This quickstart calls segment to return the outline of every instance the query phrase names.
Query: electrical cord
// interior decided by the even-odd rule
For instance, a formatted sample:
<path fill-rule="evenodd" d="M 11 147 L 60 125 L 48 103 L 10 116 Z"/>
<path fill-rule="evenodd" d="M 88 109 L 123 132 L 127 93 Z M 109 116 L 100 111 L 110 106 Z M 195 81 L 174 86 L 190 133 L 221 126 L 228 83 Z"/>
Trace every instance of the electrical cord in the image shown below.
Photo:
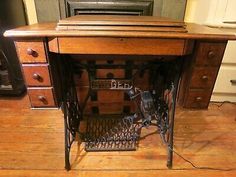
<path fill-rule="evenodd" d="M 205 170 L 210 170 L 225 171 L 231 171 L 236 170 L 236 168 L 225 169 L 210 167 L 206 167 L 202 166 L 202 167 L 197 166 L 192 162 L 184 157 L 169 146 L 168 145 L 168 149 L 169 149 L 178 156 L 191 165 L 194 169 Z"/>
<path fill-rule="evenodd" d="M 224 101 L 222 102 L 219 104 L 218 104 L 214 102 L 210 103 L 213 105 L 215 105 L 219 108 L 225 104 L 226 103 L 227 103 L 231 104 L 236 105 L 236 103 L 234 102 L 228 101 Z"/>
<path fill-rule="evenodd" d="M 166 140 L 165 141 L 164 135 L 160 133 L 160 138 L 161 136 L 162 141 L 170 151 L 171 151 L 186 162 L 190 164 L 194 169 L 203 170 L 209 170 L 224 171 L 232 171 L 236 170 L 236 168 L 222 169 L 222 168 L 206 167 L 202 166 L 202 167 L 197 166 L 192 162 L 186 158 L 184 157 L 173 149 L 173 147 L 172 149 Z M 182 170 L 187 170 L 183 168 Z M 182 169 L 177 169 L 180 170 Z M 174 168 L 173 170 L 175 170 Z"/>
<path fill-rule="evenodd" d="M 221 168 L 207 167 L 201 166 L 203 167 L 199 166 L 195 165 L 195 164 L 186 158 L 184 157 L 172 148 L 170 144 L 167 141 L 165 137 L 165 135 L 167 131 L 170 128 L 166 128 L 168 127 L 162 129 L 161 127 L 163 126 L 162 124 L 160 128 L 159 126 L 159 128 L 160 136 L 163 143 L 164 144 L 166 145 L 166 148 L 173 152 L 175 154 L 186 162 L 190 164 L 194 169 L 203 170 L 209 170 L 226 171 L 231 171 L 236 170 L 236 168 L 225 169 Z M 139 109 L 139 111 L 141 114 L 143 118 L 144 119 L 145 119 L 144 115 L 142 115 L 142 112 L 139 106 L 138 105 L 139 105 L 137 102 L 137 106 Z M 174 86 L 172 89 L 172 93 L 174 90 Z M 146 126 L 143 126 L 140 128 L 144 127 Z M 131 96 L 133 95 L 128 94 Z M 173 99 L 172 101 L 174 101 Z"/>

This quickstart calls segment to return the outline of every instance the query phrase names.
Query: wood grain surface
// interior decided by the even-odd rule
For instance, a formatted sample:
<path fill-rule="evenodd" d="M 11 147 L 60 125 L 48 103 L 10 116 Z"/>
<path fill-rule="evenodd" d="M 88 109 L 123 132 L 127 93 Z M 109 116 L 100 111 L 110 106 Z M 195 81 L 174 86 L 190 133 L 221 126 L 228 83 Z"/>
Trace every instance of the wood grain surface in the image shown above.
<path fill-rule="evenodd" d="M 25 40 L 19 40 L 15 41 L 15 43 L 17 51 L 18 57 L 21 63 L 46 63 L 47 61 L 43 39 L 39 38 L 35 39 Z M 33 54 L 31 55 L 27 53 L 27 50 L 32 50 L 33 52 Z"/>
<path fill-rule="evenodd" d="M 74 16 L 63 19 L 58 22 L 58 25 L 66 25 L 70 26 L 79 25 L 79 26 L 90 25 L 97 26 L 95 25 L 102 26 L 108 25 L 111 26 L 111 25 L 118 26 L 159 26 L 180 27 L 184 27 L 185 23 L 183 21 L 175 20 L 170 19 L 162 17 L 146 16 L 136 16 L 116 15 L 76 15 L 78 16 Z"/>
<path fill-rule="evenodd" d="M 85 152 L 83 146 L 80 142 L 74 144 L 72 148 L 72 171 L 68 172 L 64 171 L 64 146 L 63 119 L 61 110 L 32 110 L 28 109 L 28 100 L 26 96 L 20 99 L 15 99 L 0 98 L 0 105 L 1 109 L 0 114 L 0 170 L 0 177 L 49 177 L 80 176 L 84 177 L 91 176 L 112 176 L 125 177 L 136 176 L 140 177 L 149 176 L 173 177 L 180 176 L 186 177 L 190 176 L 207 177 L 231 177 L 236 175 L 236 171 L 199 170 L 195 170 L 187 163 L 174 154 L 174 170 L 168 170 L 166 166 L 166 150 L 159 137 L 153 128 L 143 129 L 142 134 L 142 138 L 137 151 L 123 152 L 104 152 L 100 153 L 92 152 Z M 235 118 L 236 106 L 227 103 L 219 108 L 212 103 L 207 111 L 193 111 L 178 108 L 176 113 L 175 132 L 175 148 L 178 152 L 198 166 L 205 166 L 219 168 L 236 168 L 236 144 L 235 140 L 236 136 L 236 129 Z"/>
<path fill-rule="evenodd" d="M 51 82 L 49 69 L 48 64 L 23 64 L 22 68 L 23 70 L 25 79 L 27 86 L 51 86 Z M 36 77 L 37 75 L 39 77 Z M 34 76 L 35 74 L 36 76 Z"/>
<path fill-rule="evenodd" d="M 29 97 L 31 101 L 31 105 L 33 109 L 34 108 L 41 107 L 41 108 L 46 107 L 55 107 L 56 105 L 55 99 L 54 97 L 53 88 L 51 87 L 28 87 L 27 90 Z"/>
<path fill-rule="evenodd" d="M 186 28 L 188 32 L 187 33 L 171 32 L 172 33 L 164 32 L 158 32 L 136 31 L 98 31 L 94 30 L 86 31 L 73 30 L 67 31 L 62 31 L 56 30 L 56 23 L 44 23 L 40 24 L 36 24 L 28 26 L 21 27 L 14 29 L 6 31 L 4 34 L 5 37 L 47 37 L 70 36 L 94 36 L 127 37 L 146 37 L 151 38 L 155 37 L 160 38 L 175 38 L 200 39 L 205 38 L 203 39 L 222 40 L 236 40 L 235 30 L 225 30 L 221 29 L 213 28 L 192 23 L 186 23 Z"/>
<path fill-rule="evenodd" d="M 147 55 L 184 55 L 185 40 L 181 39 L 157 39 L 135 38 L 125 38 L 93 37 L 58 37 L 58 46 L 60 53 L 77 54 L 112 54 Z M 55 53 L 57 51 L 52 51 L 54 49 L 48 49 Z"/>

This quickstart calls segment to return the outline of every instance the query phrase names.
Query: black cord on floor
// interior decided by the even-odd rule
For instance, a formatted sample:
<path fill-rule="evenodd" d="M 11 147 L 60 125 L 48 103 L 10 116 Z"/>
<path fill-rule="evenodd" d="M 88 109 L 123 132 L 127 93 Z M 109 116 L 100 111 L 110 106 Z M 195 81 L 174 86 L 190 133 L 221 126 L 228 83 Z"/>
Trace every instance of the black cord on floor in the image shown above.
<path fill-rule="evenodd" d="M 160 136 L 162 141 L 165 146 L 166 144 L 166 148 L 167 148 L 182 159 L 186 162 L 190 164 L 194 169 L 203 170 L 210 170 L 225 171 L 232 171 L 236 170 L 236 168 L 232 168 L 226 169 L 221 168 L 207 167 L 203 167 L 205 166 L 201 167 L 197 166 L 192 162 L 184 157 L 173 149 L 166 140 L 164 134 L 160 133 Z M 184 168 L 180 168 L 182 169 L 172 169 L 175 170 L 187 170 Z"/>
<path fill-rule="evenodd" d="M 225 104 L 226 103 L 227 103 L 231 104 L 236 105 L 236 102 L 226 101 L 222 101 L 224 102 L 220 102 L 220 104 L 219 104 L 215 102 L 211 102 L 212 105 L 215 105 L 219 108 Z"/>
<path fill-rule="evenodd" d="M 197 166 L 192 162 L 184 157 L 173 149 L 167 144 L 165 143 L 167 146 L 169 150 L 170 150 L 185 161 L 191 165 L 194 169 L 205 170 L 210 170 L 225 171 L 232 171 L 236 170 L 236 168 L 232 168 L 226 169 L 221 168 L 205 167 L 201 167 Z M 178 170 L 182 170 L 181 169 L 178 169 Z M 175 170 L 176 170 L 176 169 L 172 169 Z M 183 170 L 184 170 L 186 169 L 182 169 Z"/>

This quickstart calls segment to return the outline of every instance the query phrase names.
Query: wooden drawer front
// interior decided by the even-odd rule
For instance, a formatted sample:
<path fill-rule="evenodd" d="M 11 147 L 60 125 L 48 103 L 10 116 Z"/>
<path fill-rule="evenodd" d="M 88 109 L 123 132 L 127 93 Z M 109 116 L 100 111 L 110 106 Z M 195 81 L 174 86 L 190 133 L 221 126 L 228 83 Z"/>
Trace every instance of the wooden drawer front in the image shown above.
<path fill-rule="evenodd" d="M 193 71 L 192 77 L 190 83 L 190 87 L 193 88 L 211 88 L 214 84 L 217 74 L 218 68 L 215 68 L 195 67 Z"/>
<path fill-rule="evenodd" d="M 125 99 L 124 92 L 125 91 L 109 90 L 99 90 L 92 92 L 94 93 L 91 99 L 91 96 L 88 101 L 92 101 L 90 100 L 97 102 L 97 101 L 103 103 L 112 103 L 110 104 L 117 102 L 115 103 L 120 102 L 120 103 L 124 102 L 124 97 Z M 79 100 L 83 102 L 85 99 L 87 95 L 89 89 L 87 88 L 89 87 L 76 87 L 78 98 Z"/>
<path fill-rule="evenodd" d="M 224 53 L 225 47 L 226 47 L 226 43 L 217 43 L 201 42 L 197 44 L 198 46 L 196 58 L 196 64 L 199 66 L 219 66 L 221 63 Z"/>
<path fill-rule="evenodd" d="M 96 77 L 99 78 L 125 78 L 125 71 L 122 69 L 97 69 L 96 72 Z"/>
<path fill-rule="evenodd" d="M 98 106 L 100 115 L 101 114 L 122 114 L 124 110 L 124 106 L 123 103 L 99 103 Z M 132 110 L 132 108 L 129 109 Z"/>
<path fill-rule="evenodd" d="M 209 103 L 209 100 L 211 96 L 211 90 L 209 89 L 205 90 L 203 89 L 201 90 L 190 90 L 188 94 L 187 95 L 188 98 L 187 99 L 185 102 L 185 103 L 184 107 L 187 108 L 207 108 Z"/>
<path fill-rule="evenodd" d="M 222 63 L 229 63 L 236 64 L 235 55 L 236 57 L 236 41 L 235 41 L 231 40 L 233 41 L 228 41 L 227 46 L 225 51 L 224 56 Z"/>
<path fill-rule="evenodd" d="M 58 52 L 59 48 L 60 53 L 79 54 L 87 54 L 85 53 L 94 54 L 112 54 L 147 55 L 181 55 L 185 54 L 186 40 L 182 39 L 163 39 L 155 38 L 157 39 L 151 38 L 123 38 L 95 37 L 59 37 L 57 41 L 61 44 L 58 46 L 49 44 L 50 51 L 54 52 Z M 52 40 L 51 43 L 55 43 Z"/>
<path fill-rule="evenodd" d="M 44 43 L 42 39 L 36 39 L 38 40 L 22 41 L 16 41 L 15 44 L 17 49 L 19 60 L 20 58 L 21 63 L 45 63 L 47 62 L 45 50 Z"/>
<path fill-rule="evenodd" d="M 213 93 L 214 92 L 217 93 L 221 93 L 236 94 L 236 67 L 234 66 L 221 66 L 218 77 L 217 78 Z"/>
<path fill-rule="evenodd" d="M 23 67 L 24 74 L 26 82 L 28 86 L 51 86 L 51 83 L 49 71 L 48 64 L 43 64 L 39 65 L 22 65 Z"/>
<path fill-rule="evenodd" d="M 97 93 L 98 101 L 104 103 L 110 103 L 112 104 L 116 102 L 121 102 L 121 104 L 124 100 L 124 91 L 118 91 L 112 90 L 114 91 L 108 90 L 99 90 L 101 91 L 97 91 Z"/>
<path fill-rule="evenodd" d="M 125 60 L 115 59 L 109 59 L 105 60 L 98 60 L 97 59 L 96 64 L 101 65 L 105 65 L 103 64 L 108 65 L 112 65 L 110 66 L 115 65 L 125 65 L 125 63 L 126 65 Z"/>
<path fill-rule="evenodd" d="M 51 87 L 47 87 L 49 88 L 28 88 L 28 94 L 31 102 L 31 106 L 34 107 L 54 107 L 56 106 L 53 94 L 53 88 Z"/>
<path fill-rule="evenodd" d="M 99 114 L 122 114 L 126 111 L 124 110 L 130 110 L 127 112 L 131 112 L 133 113 L 137 110 L 136 105 L 132 102 L 123 102 L 119 103 L 119 102 L 111 104 L 111 103 L 92 102 L 91 102 L 89 102 L 87 106 L 87 108 L 85 112 L 89 114 L 94 113 L 94 110 L 97 110 Z"/>

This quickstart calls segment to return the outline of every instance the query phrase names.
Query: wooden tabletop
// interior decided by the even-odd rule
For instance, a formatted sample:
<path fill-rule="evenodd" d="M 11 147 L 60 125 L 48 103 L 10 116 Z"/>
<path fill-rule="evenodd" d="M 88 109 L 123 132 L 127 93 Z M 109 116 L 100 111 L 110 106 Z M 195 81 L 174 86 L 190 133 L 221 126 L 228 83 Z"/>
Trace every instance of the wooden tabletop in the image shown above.
<path fill-rule="evenodd" d="M 202 39 L 221 40 L 236 40 L 236 33 L 233 31 L 225 31 L 221 29 L 209 27 L 191 23 L 185 23 L 183 22 L 154 17 L 140 16 L 136 17 L 128 16 L 118 16 L 114 17 L 108 16 L 82 16 L 78 17 L 71 17 L 64 20 L 59 21 L 59 23 L 48 23 L 36 24 L 22 27 L 11 30 L 6 31 L 4 34 L 5 37 L 49 37 L 72 36 L 89 36 L 93 37 L 97 36 L 106 37 L 140 37 L 163 38 Z"/>
<path fill-rule="evenodd" d="M 76 15 L 78 16 L 74 16 L 63 19 L 58 22 L 58 25 L 100 25 L 104 26 L 107 25 L 126 26 L 161 26 L 182 27 L 186 24 L 182 21 L 169 19 L 169 18 L 162 17 L 146 16 L 136 16 L 116 15 Z"/>

